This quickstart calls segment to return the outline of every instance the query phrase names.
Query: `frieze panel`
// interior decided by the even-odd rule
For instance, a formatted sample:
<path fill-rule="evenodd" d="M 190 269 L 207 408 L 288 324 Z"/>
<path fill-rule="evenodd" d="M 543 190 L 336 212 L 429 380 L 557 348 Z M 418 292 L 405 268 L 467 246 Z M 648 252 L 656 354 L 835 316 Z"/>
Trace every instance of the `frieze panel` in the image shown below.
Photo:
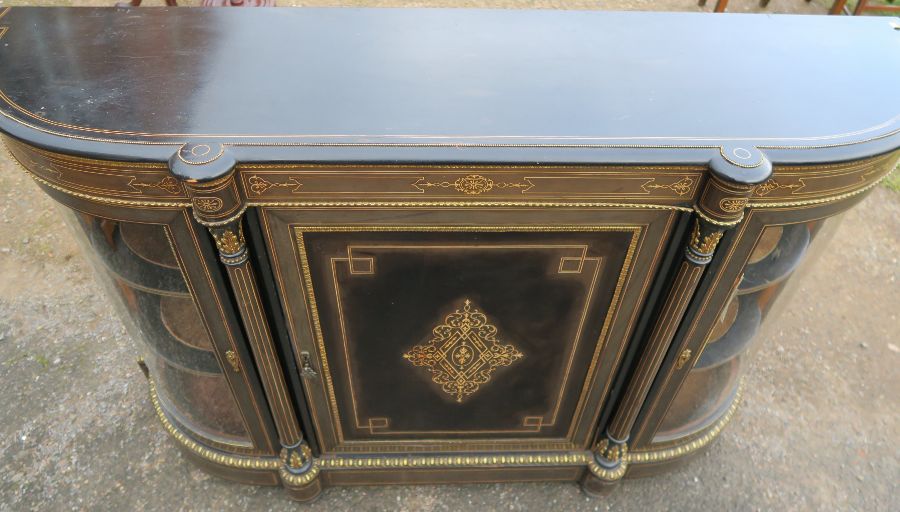
<path fill-rule="evenodd" d="M 232 186 L 227 203 L 246 201 L 244 205 L 317 201 L 416 201 L 451 200 L 458 202 L 495 201 L 531 203 L 538 201 L 592 202 L 612 204 L 676 208 L 688 207 L 696 202 L 703 185 L 709 182 L 702 167 L 678 166 L 589 167 L 557 166 L 420 166 L 404 165 L 382 166 L 327 166 L 311 164 L 255 165 L 239 166 L 237 189 Z M 99 202 L 154 204 L 170 201 L 182 204 L 189 197 L 182 182 L 171 175 L 165 163 L 117 162 L 69 156 L 33 147 L 5 136 L 4 142 L 12 155 L 38 179 L 61 191 Z M 754 187 L 747 203 L 737 195 L 722 194 L 717 205 L 709 205 L 703 212 L 721 222 L 729 222 L 746 207 L 777 207 L 836 201 L 866 190 L 894 169 L 900 153 L 896 152 L 865 160 L 838 164 L 806 166 L 776 166 L 772 178 Z M 226 204 L 202 197 L 192 205 L 206 215 L 222 215 L 235 209 Z"/>
<path fill-rule="evenodd" d="M 65 190 L 119 198 L 185 199 L 187 196 L 181 183 L 170 174 L 165 164 L 128 162 L 112 162 L 67 156 L 45 151 L 22 144 L 9 138 L 3 138 L 5 143 L 10 152 L 25 168 L 38 177 Z"/>
<path fill-rule="evenodd" d="M 580 199 L 604 201 L 688 204 L 694 199 L 702 179 L 704 169 L 691 167 L 641 167 L 637 168 L 559 167 L 411 166 L 346 167 L 301 165 L 246 165 L 239 167 L 243 189 L 249 201 L 279 201 L 350 198 L 371 199 L 426 199 L 491 200 Z"/>
<path fill-rule="evenodd" d="M 889 173 L 896 166 L 900 151 L 861 161 L 830 165 L 808 166 L 780 166 L 775 168 L 773 177 L 755 187 L 750 198 L 750 206 L 774 206 L 799 202 L 822 202 L 844 194 L 852 193 L 872 185 Z"/>

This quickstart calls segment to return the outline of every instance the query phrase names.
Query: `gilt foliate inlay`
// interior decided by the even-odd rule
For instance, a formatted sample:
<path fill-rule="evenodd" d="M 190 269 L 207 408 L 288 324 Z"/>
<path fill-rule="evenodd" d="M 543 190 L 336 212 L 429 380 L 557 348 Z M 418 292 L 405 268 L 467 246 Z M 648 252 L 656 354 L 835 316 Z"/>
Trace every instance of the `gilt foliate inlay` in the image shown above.
<path fill-rule="evenodd" d="M 431 339 L 425 343 L 413 347 L 402 356 L 415 366 L 427 367 L 432 374 L 432 381 L 440 385 L 443 391 L 456 398 L 456 402 L 462 402 L 464 398 L 476 392 L 481 385 L 490 381 L 493 373 L 498 367 L 510 365 L 524 356 L 512 344 L 502 344 L 497 338 L 497 328 L 488 322 L 486 315 L 473 306 L 470 300 L 466 299 L 462 308 L 446 316 L 444 323 L 434 327 Z"/>
<path fill-rule="evenodd" d="M 245 242 L 242 230 L 239 225 L 236 233 L 230 229 L 226 229 L 214 234 L 214 239 L 219 250 L 223 253 L 229 255 L 236 254 L 242 250 Z"/>

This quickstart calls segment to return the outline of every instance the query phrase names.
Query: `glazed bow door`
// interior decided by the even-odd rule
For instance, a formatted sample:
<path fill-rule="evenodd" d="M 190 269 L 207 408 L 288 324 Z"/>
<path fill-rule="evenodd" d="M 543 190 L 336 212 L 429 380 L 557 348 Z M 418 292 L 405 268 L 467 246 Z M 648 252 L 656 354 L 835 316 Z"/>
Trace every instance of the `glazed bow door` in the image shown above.
<path fill-rule="evenodd" d="M 261 210 L 261 227 L 267 240 L 293 346 L 319 444 L 323 453 L 430 451 L 510 452 L 585 449 L 589 444 L 612 379 L 638 315 L 636 310 L 646 294 L 678 212 L 642 209 L 413 209 L 308 209 L 273 208 Z"/>

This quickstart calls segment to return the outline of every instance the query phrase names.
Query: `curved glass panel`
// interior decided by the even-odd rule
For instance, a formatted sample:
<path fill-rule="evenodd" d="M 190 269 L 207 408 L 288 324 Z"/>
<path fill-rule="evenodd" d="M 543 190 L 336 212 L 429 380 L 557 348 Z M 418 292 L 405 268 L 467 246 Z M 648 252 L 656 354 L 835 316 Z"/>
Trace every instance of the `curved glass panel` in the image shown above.
<path fill-rule="evenodd" d="M 64 210 L 79 237 L 85 253 L 94 266 L 99 279 L 110 291 L 121 317 L 132 335 L 143 340 L 148 350 L 144 354 L 157 387 L 161 404 L 169 415 L 196 435 L 216 443 L 246 447 L 249 442 L 248 434 L 231 390 L 214 352 L 211 340 L 179 266 L 177 256 L 163 225 L 122 222 Z"/>
<path fill-rule="evenodd" d="M 723 306 L 703 351 L 675 397 L 654 438 L 653 443 L 670 441 L 695 434 L 709 427 L 726 412 L 737 390 L 748 352 L 751 348 L 764 321 L 772 310 L 775 300 L 793 287 L 799 279 L 793 278 L 804 262 L 814 259 L 811 254 L 826 245 L 840 217 L 816 221 L 764 227 L 747 261 L 740 283 L 729 301 Z"/>

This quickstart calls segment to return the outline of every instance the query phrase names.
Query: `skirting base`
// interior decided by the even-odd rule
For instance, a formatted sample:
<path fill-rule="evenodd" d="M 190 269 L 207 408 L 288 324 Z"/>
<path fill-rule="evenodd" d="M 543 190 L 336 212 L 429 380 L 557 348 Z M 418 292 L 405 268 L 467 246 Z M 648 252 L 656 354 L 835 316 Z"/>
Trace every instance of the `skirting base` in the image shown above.
<path fill-rule="evenodd" d="M 202 445 L 177 426 L 161 407 L 153 380 L 149 379 L 151 401 L 163 426 L 190 460 L 211 474 L 231 480 L 258 485 L 283 485 L 291 499 L 302 502 L 316 501 L 324 487 L 334 485 L 367 485 L 550 481 L 577 481 L 588 496 L 605 497 L 620 484 L 622 478 L 640 477 L 660 472 L 693 456 L 713 441 L 732 417 L 739 403 L 740 393 L 725 414 L 707 430 L 678 444 L 669 444 L 656 449 L 627 452 L 619 466 L 613 470 L 598 469 L 592 452 L 587 451 L 532 454 L 462 455 L 431 456 L 423 455 L 389 456 L 380 455 L 332 456 L 315 459 L 309 469 L 299 474 L 289 472 L 278 457 L 243 456 L 228 453 Z"/>

